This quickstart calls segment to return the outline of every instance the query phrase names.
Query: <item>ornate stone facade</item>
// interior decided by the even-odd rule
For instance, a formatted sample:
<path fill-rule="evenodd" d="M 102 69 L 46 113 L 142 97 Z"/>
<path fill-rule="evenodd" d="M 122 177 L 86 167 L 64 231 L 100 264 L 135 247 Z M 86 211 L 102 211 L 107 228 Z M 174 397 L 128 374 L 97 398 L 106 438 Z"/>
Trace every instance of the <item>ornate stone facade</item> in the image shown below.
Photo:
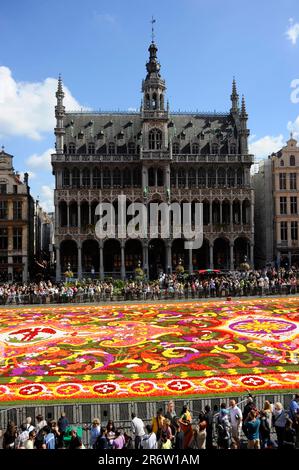
<path fill-rule="evenodd" d="M 13 168 L 13 156 L 5 152 L 3 147 L 0 153 L 0 283 L 5 281 L 26 282 L 28 279 L 28 274 L 29 266 L 33 256 L 33 245 L 34 235 L 33 231 L 34 211 L 34 201 L 30 194 L 30 189 L 28 185 L 28 173 L 24 174 L 24 182 L 21 181 L 20 176 Z"/>
<path fill-rule="evenodd" d="M 181 258 L 186 270 L 209 268 L 235 269 L 246 257 L 253 264 L 254 228 L 253 222 L 254 200 L 250 179 L 250 167 L 253 162 L 252 155 L 248 154 L 248 140 L 247 117 L 244 96 L 240 110 L 235 80 L 232 88 L 230 112 L 226 113 L 193 113 L 171 112 L 165 101 L 165 81 L 161 78 L 156 45 L 153 41 L 149 48 L 150 59 L 146 65 L 147 74 L 142 83 L 143 100 L 139 112 L 66 112 L 63 103 L 64 95 L 60 78 L 58 84 L 56 114 L 56 153 L 52 155 L 53 172 L 56 178 L 55 195 L 55 217 L 56 275 L 58 280 L 68 267 L 80 277 L 128 276 L 134 272 L 138 262 L 142 262 L 145 271 L 152 278 L 156 276 L 160 268 L 171 273 Z M 167 202 L 203 202 L 204 242 L 201 248 L 190 252 L 183 249 L 183 239 L 131 239 L 127 240 L 109 239 L 102 241 L 95 239 L 94 228 L 96 223 L 95 208 L 99 202 L 110 202 L 115 204 L 119 194 L 124 194 L 130 202 L 138 201 L 147 204 L 154 201 Z"/>

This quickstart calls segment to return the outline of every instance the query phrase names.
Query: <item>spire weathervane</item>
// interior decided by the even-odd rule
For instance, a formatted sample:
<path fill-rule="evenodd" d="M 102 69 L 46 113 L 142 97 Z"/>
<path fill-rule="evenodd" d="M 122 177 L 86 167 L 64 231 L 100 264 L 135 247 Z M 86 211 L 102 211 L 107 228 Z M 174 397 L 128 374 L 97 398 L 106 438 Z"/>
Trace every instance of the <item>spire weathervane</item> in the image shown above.
<path fill-rule="evenodd" d="M 151 29 L 152 33 L 152 43 L 154 43 L 155 34 L 154 33 L 154 24 L 156 21 L 156 19 L 154 19 L 153 15 L 151 21 L 152 25 Z"/>

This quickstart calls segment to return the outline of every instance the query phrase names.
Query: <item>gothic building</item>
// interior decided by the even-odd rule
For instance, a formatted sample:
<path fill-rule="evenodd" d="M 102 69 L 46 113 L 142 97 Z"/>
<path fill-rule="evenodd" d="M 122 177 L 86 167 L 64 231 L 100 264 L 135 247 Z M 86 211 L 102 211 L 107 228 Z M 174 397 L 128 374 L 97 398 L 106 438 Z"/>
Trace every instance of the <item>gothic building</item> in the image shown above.
<path fill-rule="evenodd" d="M 224 113 L 197 113 L 171 112 L 165 98 L 166 85 L 160 73 L 156 44 L 152 41 L 149 48 L 149 59 L 146 65 L 147 73 L 142 83 L 143 100 L 139 112 L 66 112 L 63 102 L 64 95 L 61 78 L 58 82 L 55 132 L 56 140 L 56 152 L 52 156 L 53 173 L 56 179 L 55 192 L 55 227 L 56 275 L 58 280 L 68 267 L 79 277 L 89 277 L 91 272 L 102 279 L 107 276 L 122 277 L 130 276 L 140 261 L 150 278 L 155 278 L 159 269 L 170 272 L 176 267 L 180 258 L 188 271 L 205 268 L 235 269 L 246 257 L 253 264 L 254 228 L 253 224 L 254 202 L 253 191 L 250 181 L 250 168 L 254 159 L 248 153 L 248 139 L 247 118 L 244 96 L 240 108 L 235 80 L 232 87 L 230 112 Z M 199 250 L 184 250 L 184 238 L 129 239 L 125 240 L 113 239 L 98 240 L 95 235 L 95 208 L 99 202 L 110 202 L 115 205 L 119 194 L 126 195 L 128 202 L 141 202 L 145 204 L 152 202 L 203 202 L 204 242 Z"/>

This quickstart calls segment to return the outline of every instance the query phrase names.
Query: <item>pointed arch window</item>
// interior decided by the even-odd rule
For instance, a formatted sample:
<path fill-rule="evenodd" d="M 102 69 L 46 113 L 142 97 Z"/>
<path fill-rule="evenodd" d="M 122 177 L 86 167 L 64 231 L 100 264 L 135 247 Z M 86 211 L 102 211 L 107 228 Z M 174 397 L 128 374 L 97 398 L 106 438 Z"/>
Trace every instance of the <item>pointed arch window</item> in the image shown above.
<path fill-rule="evenodd" d="M 93 188 L 97 188 L 97 189 L 101 187 L 101 172 L 99 168 L 97 166 L 93 171 Z"/>
<path fill-rule="evenodd" d="M 131 187 L 132 185 L 132 177 L 131 170 L 129 168 L 125 168 L 124 170 L 123 177 L 123 186 L 126 187 Z"/>
<path fill-rule="evenodd" d="M 224 168 L 219 168 L 218 171 L 217 177 L 218 187 L 224 187 L 226 184 L 226 173 Z"/>
<path fill-rule="evenodd" d="M 152 109 L 156 110 L 158 108 L 157 95 L 156 93 L 153 93 L 152 98 Z"/>
<path fill-rule="evenodd" d="M 82 174 L 82 186 L 85 187 L 89 187 L 90 185 L 90 170 L 88 168 L 84 168 Z"/>
<path fill-rule="evenodd" d="M 215 169 L 209 169 L 208 174 L 208 187 L 215 187 L 216 185 L 216 173 Z"/>
<path fill-rule="evenodd" d="M 184 168 L 180 168 L 178 171 L 178 187 L 185 188 L 186 186 L 186 172 Z"/>
<path fill-rule="evenodd" d="M 135 168 L 133 171 L 133 186 L 136 187 L 140 186 L 141 184 L 141 172 L 140 168 Z"/>
<path fill-rule="evenodd" d="M 155 129 L 151 129 L 149 133 L 149 149 L 152 150 L 157 150 L 161 149 L 162 145 L 162 131 L 158 129 L 154 128 Z"/>
<path fill-rule="evenodd" d="M 204 168 L 200 168 L 198 171 L 198 183 L 199 187 L 204 188 L 206 187 L 206 172 Z"/>
<path fill-rule="evenodd" d="M 78 168 L 74 168 L 72 171 L 72 187 L 79 188 L 80 186 L 80 170 Z"/>
<path fill-rule="evenodd" d="M 69 169 L 65 168 L 63 170 L 63 187 L 67 187 L 70 186 L 70 173 Z"/>
<path fill-rule="evenodd" d="M 231 168 L 229 168 L 227 172 L 227 181 L 228 187 L 234 187 L 235 185 L 235 171 Z"/>
<path fill-rule="evenodd" d="M 111 174 L 109 168 L 104 168 L 103 173 L 103 187 L 106 188 L 110 188 L 111 186 Z"/>
<path fill-rule="evenodd" d="M 189 188 L 192 188 L 196 186 L 196 170 L 194 169 L 190 169 L 189 171 L 188 180 L 188 184 Z"/>
<path fill-rule="evenodd" d="M 237 171 L 237 186 L 243 186 L 243 169 L 241 168 L 240 167 Z"/>
<path fill-rule="evenodd" d="M 120 187 L 121 185 L 121 173 L 119 169 L 117 167 L 113 172 L 113 187 Z"/>

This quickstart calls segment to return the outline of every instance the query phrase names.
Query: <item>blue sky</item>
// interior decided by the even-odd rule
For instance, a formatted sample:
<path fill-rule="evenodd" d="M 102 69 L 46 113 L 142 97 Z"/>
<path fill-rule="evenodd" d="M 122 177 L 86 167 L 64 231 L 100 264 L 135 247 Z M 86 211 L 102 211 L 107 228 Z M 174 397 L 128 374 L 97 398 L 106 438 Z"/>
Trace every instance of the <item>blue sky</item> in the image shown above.
<path fill-rule="evenodd" d="M 141 81 L 145 74 L 145 65 L 148 55 L 147 49 L 151 39 L 151 15 L 156 18 L 155 30 L 162 76 L 166 79 L 168 99 L 172 110 L 211 110 L 224 111 L 229 109 L 232 77 L 236 77 L 239 94 L 245 94 L 251 132 L 251 149 L 259 159 L 280 148 L 288 137 L 290 129 L 299 134 L 299 71 L 299 0 L 225 0 L 117 0 L 25 0 L 2 1 L 0 23 L 1 36 L 0 51 L 0 145 L 4 145 L 7 152 L 15 155 L 14 166 L 19 172 L 30 171 L 32 175 L 30 182 L 34 196 L 39 195 L 46 209 L 51 209 L 51 193 L 54 183 L 48 158 L 54 145 L 54 97 L 57 74 L 62 73 L 67 95 L 66 102 L 68 108 L 117 109 L 139 108 L 141 96 Z"/>

